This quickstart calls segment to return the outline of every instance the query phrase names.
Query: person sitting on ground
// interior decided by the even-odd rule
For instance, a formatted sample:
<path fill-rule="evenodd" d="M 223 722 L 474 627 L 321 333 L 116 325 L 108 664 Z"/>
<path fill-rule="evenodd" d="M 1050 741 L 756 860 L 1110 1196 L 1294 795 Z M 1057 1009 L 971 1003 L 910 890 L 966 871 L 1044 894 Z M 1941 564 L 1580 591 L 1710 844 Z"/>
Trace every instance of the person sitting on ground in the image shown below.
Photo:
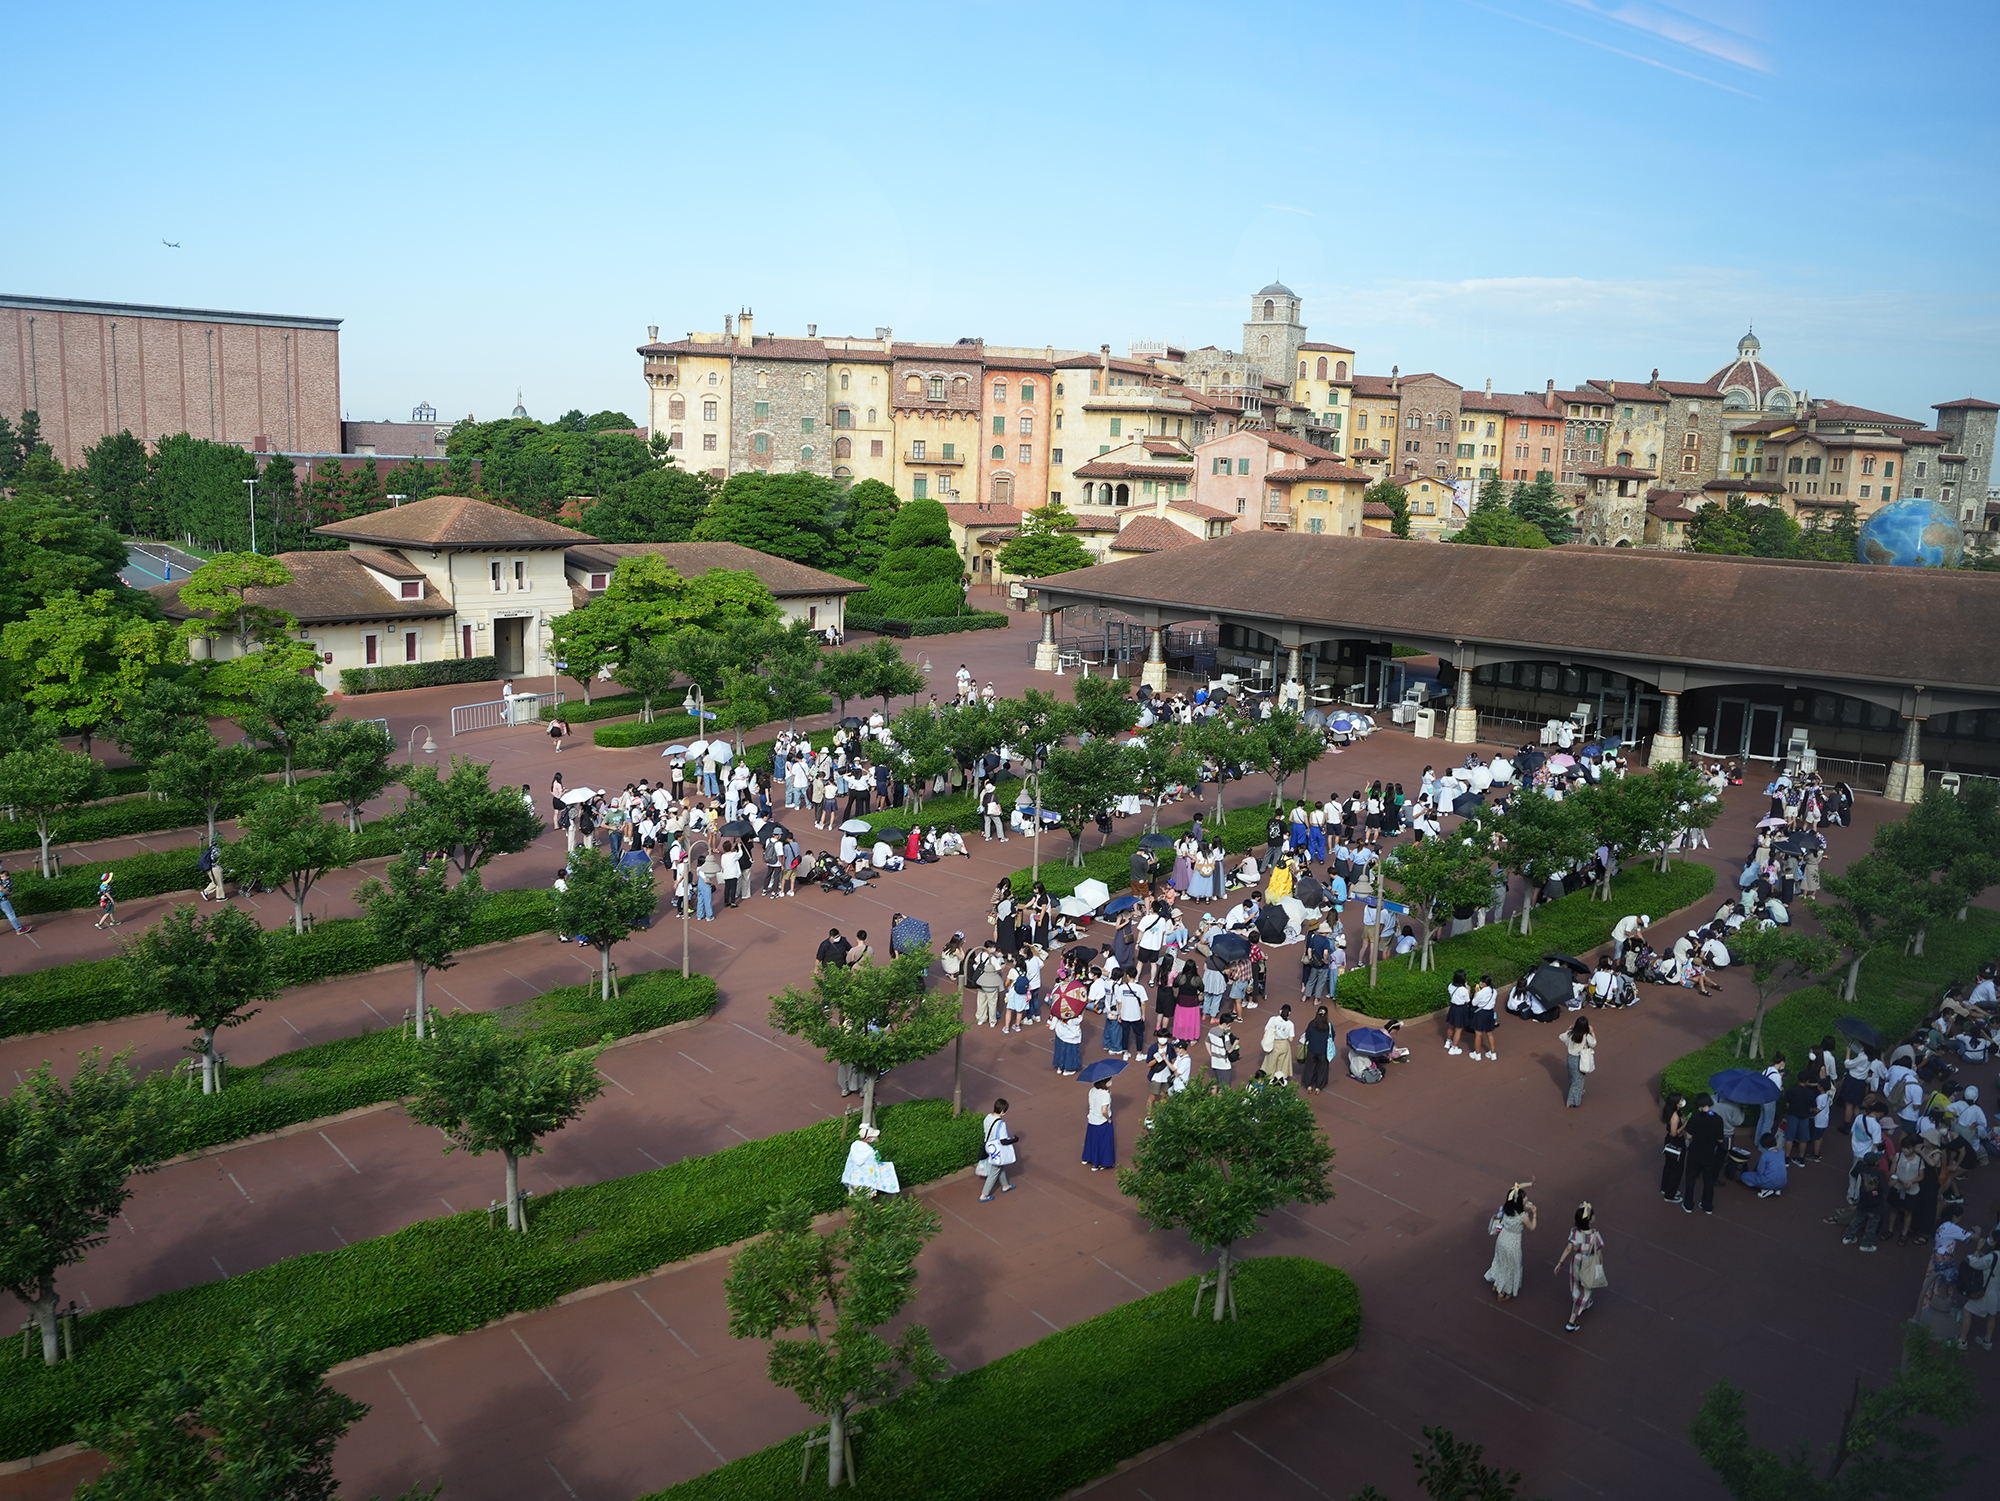
<path fill-rule="evenodd" d="M 874 869 L 881 870 L 900 871 L 905 866 L 905 857 L 897 853 L 890 844 L 883 840 L 878 839 L 873 845 L 869 857 L 870 862 Z"/>
<path fill-rule="evenodd" d="M 1787 1173 L 1785 1153 L 1778 1147 L 1774 1133 L 1767 1132 L 1759 1138 L 1760 1154 L 1754 1167 L 1742 1173 L 1740 1180 L 1745 1187 L 1756 1191 L 1759 1198 L 1779 1197 L 1786 1185 Z"/>

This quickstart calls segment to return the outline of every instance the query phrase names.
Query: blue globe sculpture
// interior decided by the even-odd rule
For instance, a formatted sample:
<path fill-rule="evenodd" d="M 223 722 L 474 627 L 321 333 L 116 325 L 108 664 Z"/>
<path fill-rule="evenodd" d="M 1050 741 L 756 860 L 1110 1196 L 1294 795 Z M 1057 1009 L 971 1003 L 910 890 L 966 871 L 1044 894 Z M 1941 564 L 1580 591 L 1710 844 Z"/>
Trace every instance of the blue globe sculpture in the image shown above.
<path fill-rule="evenodd" d="M 1928 499 L 1909 498 L 1887 505 L 1870 516 L 1860 529 L 1857 550 L 1858 562 L 1910 567 L 1957 567 L 1962 553 L 1962 535 L 1956 518 L 1944 507 Z"/>

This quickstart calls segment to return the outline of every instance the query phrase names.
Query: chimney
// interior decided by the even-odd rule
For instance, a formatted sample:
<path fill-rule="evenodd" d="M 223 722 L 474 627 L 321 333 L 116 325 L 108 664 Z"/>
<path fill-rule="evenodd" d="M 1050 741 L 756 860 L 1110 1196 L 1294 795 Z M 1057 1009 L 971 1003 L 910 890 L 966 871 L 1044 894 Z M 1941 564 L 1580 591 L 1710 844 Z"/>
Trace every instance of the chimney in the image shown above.
<path fill-rule="evenodd" d="M 817 338 L 817 333 L 816 324 L 810 322 L 807 326 L 807 338 Z"/>
<path fill-rule="evenodd" d="M 874 331 L 876 340 L 882 342 L 886 350 L 890 337 L 890 329 L 882 326 L 877 326 Z"/>
<path fill-rule="evenodd" d="M 1649 380 L 1649 384 L 1652 388 L 1657 389 L 1659 384 L 1659 372 L 1656 366 L 1652 371 Z"/>
<path fill-rule="evenodd" d="M 658 342 L 659 326 L 648 326 L 648 343 Z"/>
<path fill-rule="evenodd" d="M 1101 345 L 1101 363 L 1102 369 L 1108 372 L 1110 361 L 1110 347 L 1107 342 L 1106 344 Z"/>
<path fill-rule="evenodd" d="M 1053 364 L 1053 346 L 1048 344 L 1045 348 L 1045 360 Z"/>
<path fill-rule="evenodd" d="M 1559 407 L 1555 392 L 1555 383 L 1551 377 L 1546 383 L 1545 398 L 1545 404 L 1552 412 Z"/>
<path fill-rule="evenodd" d="M 1485 394 L 1490 397 L 1492 393 L 1492 380 L 1489 376 L 1485 382 Z"/>
<path fill-rule="evenodd" d="M 1399 366 L 1392 364 L 1392 383 L 1391 381 L 1392 394 L 1399 394 L 1400 390 L 1400 385 Z"/>
<path fill-rule="evenodd" d="M 725 343 L 733 342 L 734 336 L 733 330 L 734 322 L 732 315 L 725 315 L 722 321 L 722 331 Z"/>
<path fill-rule="evenodd" d="M 753 321 L 752 310 L 746 307 L 739 314 L 737 329 L 737 347 L 748 349 L 753 345 Z"/>

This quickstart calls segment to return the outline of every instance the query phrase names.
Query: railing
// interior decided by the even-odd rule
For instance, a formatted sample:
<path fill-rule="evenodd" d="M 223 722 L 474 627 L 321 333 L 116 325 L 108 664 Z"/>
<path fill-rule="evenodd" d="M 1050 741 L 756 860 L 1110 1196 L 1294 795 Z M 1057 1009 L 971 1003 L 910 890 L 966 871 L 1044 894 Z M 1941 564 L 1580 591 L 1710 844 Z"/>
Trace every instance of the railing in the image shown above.
<path fill-rule="evenodd" d="M 905 452 L 904 462 L 915 465 L 944 466 L 962 467 L 967 460 L 965 455 L 958 453 L 955 445 L 951 454 L 919 455 L 913 452 Z"/>
<path fill-rule="evenodd" d="M 542 709 L 560 706 L 565 700 L 565 695 L 558 691 L 544 694 L 516 694 L 512 698 L 454 707 L 451 711 L 451 735 L 487 728 L 539 723 Z"/>

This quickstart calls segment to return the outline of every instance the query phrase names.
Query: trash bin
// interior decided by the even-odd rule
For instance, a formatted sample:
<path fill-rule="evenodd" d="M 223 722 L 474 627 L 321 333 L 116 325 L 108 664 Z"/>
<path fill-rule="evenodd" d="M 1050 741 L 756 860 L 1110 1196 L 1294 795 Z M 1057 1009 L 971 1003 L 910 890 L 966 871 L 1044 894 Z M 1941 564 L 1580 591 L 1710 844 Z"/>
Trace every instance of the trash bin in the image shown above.
<path fill-rule="evenodd" d="M 1414 734 L 1416 738 L 1433 738 L 1435 726 L 1436 711 L 1428 706 L 1416 710 L 1414 717 Z"/>

